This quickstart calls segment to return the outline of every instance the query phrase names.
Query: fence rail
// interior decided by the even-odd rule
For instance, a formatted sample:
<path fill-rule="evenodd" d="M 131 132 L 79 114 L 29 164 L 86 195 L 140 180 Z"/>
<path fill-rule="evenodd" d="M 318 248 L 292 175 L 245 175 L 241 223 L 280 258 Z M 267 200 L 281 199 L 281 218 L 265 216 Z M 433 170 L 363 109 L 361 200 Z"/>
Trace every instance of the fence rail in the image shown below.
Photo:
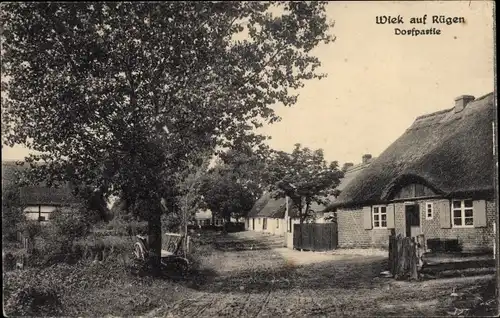
<path fill-rule="evenodd" d="M 337 225 L 334 221 L 333 223 L 327 223 L 319 224 L 315 223 L 309 224 L 294 224 L 293 242 L 293 246 L 295 249 L 316 251 L 324 251 L 336 249 L 338 245 L 338 234 Z"/>

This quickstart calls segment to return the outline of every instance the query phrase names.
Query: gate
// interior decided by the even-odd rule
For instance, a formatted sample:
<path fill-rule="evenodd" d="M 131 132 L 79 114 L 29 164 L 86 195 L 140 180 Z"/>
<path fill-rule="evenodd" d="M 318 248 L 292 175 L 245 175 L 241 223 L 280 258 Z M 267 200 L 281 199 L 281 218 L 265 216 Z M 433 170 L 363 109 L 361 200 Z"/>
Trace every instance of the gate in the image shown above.
<path fill-rule="evenodd" d="M 320 223 L 294 224 L 293 243 L 293 248 L 301 250 L 324 251 L 336 249 L 338 245 L 338 233 L 336 221 L 331 223 Z"/>

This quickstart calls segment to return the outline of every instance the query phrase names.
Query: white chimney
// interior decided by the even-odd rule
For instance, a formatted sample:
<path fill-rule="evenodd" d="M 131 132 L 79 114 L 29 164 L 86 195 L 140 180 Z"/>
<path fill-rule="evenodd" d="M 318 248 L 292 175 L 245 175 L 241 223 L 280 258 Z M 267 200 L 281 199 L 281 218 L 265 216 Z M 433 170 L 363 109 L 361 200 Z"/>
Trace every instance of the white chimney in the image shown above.
<path fill-rule="evenodd" d="M 475 97 L 471 95 L 463 95 L 456 98 L 455 99 L 455 108 L 454 106 L 455 113 L 461 112 L 466 106 L 470 102 L 475 100 Z"/>

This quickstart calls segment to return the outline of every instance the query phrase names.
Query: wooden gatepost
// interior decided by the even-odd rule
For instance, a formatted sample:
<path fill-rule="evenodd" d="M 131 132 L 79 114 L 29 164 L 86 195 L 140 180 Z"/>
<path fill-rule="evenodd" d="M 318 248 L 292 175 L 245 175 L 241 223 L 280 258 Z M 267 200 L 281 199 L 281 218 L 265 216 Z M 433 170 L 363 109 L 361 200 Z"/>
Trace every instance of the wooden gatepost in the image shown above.
<path fill-rule="evenodd" d="M 399 279 L 405 279 L 418 280 L 420 277 L 419 273 L 422 267 L 422 256 L 425 251 L 425 239 L 423 235 L 419 235 L 417 238 L 403 237 L 400 234 L 396 236 L 392 232 L 389 238 L 389 270 L 394 278 Z"/>

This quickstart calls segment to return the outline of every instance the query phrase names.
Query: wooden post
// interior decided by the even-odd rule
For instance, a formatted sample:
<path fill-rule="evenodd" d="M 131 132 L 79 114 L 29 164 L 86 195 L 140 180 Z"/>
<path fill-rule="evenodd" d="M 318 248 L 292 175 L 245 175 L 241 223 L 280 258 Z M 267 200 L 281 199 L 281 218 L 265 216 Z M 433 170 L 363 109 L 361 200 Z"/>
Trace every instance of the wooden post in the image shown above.
<path fill-rule="evenodd" d="M 389 237 L 389 241 L 388 250 L 389 248 L 388 255 L 388 268 L 390 273 L 394 274 L 393 267 L 393 251 L 392 253 L 393 245 L 393 237 L 391 234 Z"/>
<path fill-rule="evenodd" d="M 396 264 L 395 277 L 397 280 L 400 276 L 403 270 L 403 251 L 404 253 L 403 246 L 403 240 L 399 235 L 396 240 L 396 257 L 397 261 Z"/>
<path fill-rule="evenodd" d="M 395 275 L 395 252 L 394 254 L 395 248 L 395 240 L 396 236 L 395 233 L 395 229 L 391 229 L 390 231 L 389 240 L 389 244 L 388 249 L 389 249 L 388 253 L 389 261 L 388 267 L 391 274 Z"/>
<path fill-rule="evenodd" d="M 418 248 L 414 238 L 411 238 L 409 253 L 410 251 L 410 261 L 411 259 L 410 266 L 410 279 L 418 280 L 419 279 L 418 270 L 419 261 L 418 252 Z"/>
<path fill-rule="evenodd" d="M 417 254 L 418 268 L 419 270 L 422 268 L 423 264 L 423 256 L 426 252 L 426 245 L 425 236 L 422 234 L 421 234 L 417 236 Z"/>

